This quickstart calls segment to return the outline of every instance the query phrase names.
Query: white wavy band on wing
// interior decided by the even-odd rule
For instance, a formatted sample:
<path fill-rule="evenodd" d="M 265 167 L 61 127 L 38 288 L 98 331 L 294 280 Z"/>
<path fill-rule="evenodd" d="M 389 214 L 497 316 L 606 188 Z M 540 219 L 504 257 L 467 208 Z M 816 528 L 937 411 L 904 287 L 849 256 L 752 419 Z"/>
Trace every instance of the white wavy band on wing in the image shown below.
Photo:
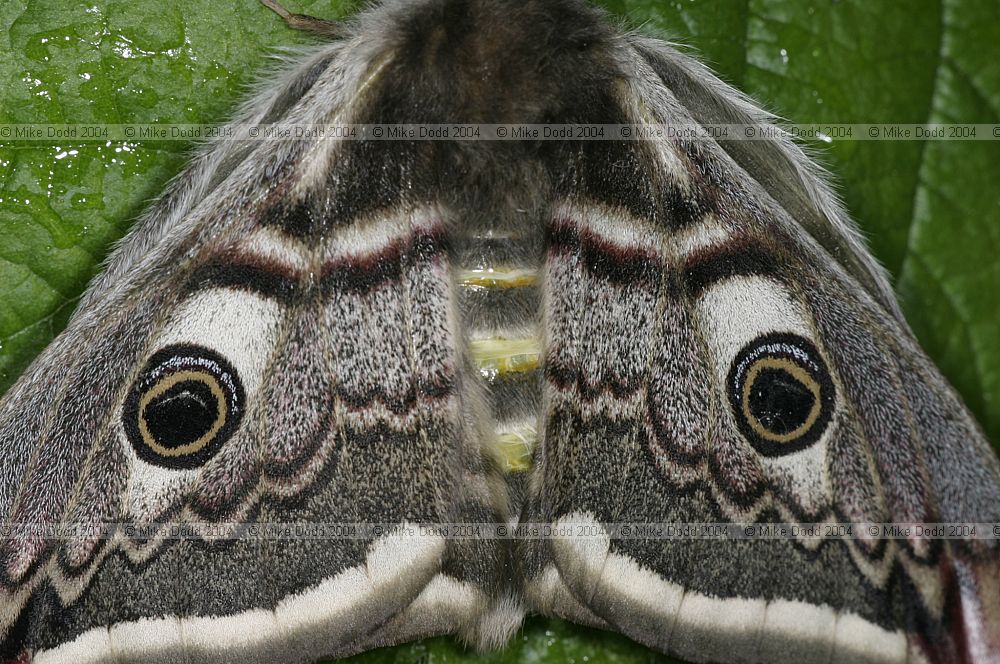
<path fill-rule="evenodd" d="M 908 643 L 904 631 L 888 630 L 857 615 L 825 605 L 814 605 L 803 601 L 738 597 L 722 598 L 694 592 L 664 578 L 625 555 L 610 551 L 610 539 L 598 522 L 590 513 L 571 513 L 554 522 L 553 531 L 560 531 L 564 524 L 583 525 L 583 531 L 604 533 L 588 537 L 566 537 L 551 540 L 556 569 L 549 568 L 529 583 L 538 598 L 544 595 L 556 603 L 548 609 L 558 614 L 565 608 L 574 613 L 573 605 L 561 606 L 558 597 L 573 597 L 627 635 L 647 645 L 692 661 L 805 662 L 907 662 Z M 628 606 L 629 621 L 615 624 L 613 608 Z M 564 586 L 565 592 L 555 590 L 556 585 Z M 551 578 L 558 571 L 558 580 Z"/>
<path fill-rule="evenodd" d="M 387 535 L 371 544 L 364 563 L 347 569 L 301 592 L 282 599 L 273 610 L 251 609 L 225 616 L 162 617 L 141 619 L 88 630 L 73 640 L 50 650 L 36 652 L 32 661 L 36 664 L 156 661 L 165 657 L 183 657 L 184 653 L 196 654 L 198 661 L 220 662 L 237 661 L 249 662 L 312 661 L 316 656 L 341 650 L 344 646 L 365 639 L 373 625 L 380 624 L 402 610 L 421 594 L 437 575 L 445 549 L 445 538 L 434 535 L 419 534 L 415 525 L 412 533 Z M 467 584 L 451 584 L 451 601 L 461 604 L 477 604 L 483 601 L 470 595 L 482 593 Z M 409 530 L 408 524 L 401 524 L 401 529 Z"/>

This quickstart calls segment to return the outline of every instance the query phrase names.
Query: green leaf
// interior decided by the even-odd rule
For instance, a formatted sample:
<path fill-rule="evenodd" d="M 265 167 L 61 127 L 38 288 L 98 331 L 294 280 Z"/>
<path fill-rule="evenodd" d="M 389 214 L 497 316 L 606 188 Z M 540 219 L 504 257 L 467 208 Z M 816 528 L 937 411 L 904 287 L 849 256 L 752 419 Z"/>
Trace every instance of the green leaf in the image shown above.
<path fill-rule="evenodd" d="M 725 78 L 795 123 L 845 123 L 1000 122 L 1000 60 L 994 56 L 1000 33 L 993 0 L 952 0 L 907 3 L 764 1 L 657 2 L 653 0 L 605 0 L 606 8 L 636 24 L 692 45 Z M 220 122 L 227 117 L 276 47 L 310 41 L 251 0 L 223 11 L 215 0 L 134 1 L 8 0 L 0 6 L 0 123 Z M 1000 152 L 992 141 L 837 141 L 812 146 L 840 183 L 845 202 L 870 239 L 874 254 L 891 270 L 907 317 L 926 350 L 961 394 L 994 441 L 1000 441 L 1000 305 L 1000 198 L 996 197 Z M 93 143 L 61 138 L 27 143 L 0 138 L 0 391 L 6 389 L 62 328 L 90 277 L 145 204 L 182 168 L 191 143 Z M 503 654 L 471 656 L 453 639 L 437 639 L 358 656 L 354 662 L 667 661 L 621 637 L 552 620 L 532 619 Z M 290 10 L 331 18 L 345 14 L 344 3 L 288 1 Z"/>

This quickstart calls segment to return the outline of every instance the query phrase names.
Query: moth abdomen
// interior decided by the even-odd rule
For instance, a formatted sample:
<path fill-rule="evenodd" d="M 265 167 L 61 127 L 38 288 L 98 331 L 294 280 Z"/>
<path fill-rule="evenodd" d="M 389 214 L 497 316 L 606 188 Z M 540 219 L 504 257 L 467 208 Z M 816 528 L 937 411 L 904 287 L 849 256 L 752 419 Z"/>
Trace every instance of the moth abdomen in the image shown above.
<path fill-rule="evenodd" d="M 462 324 L 471 357 L 488 394 L 489 415 L 494 438 L 491 444 L 501 451 L 501 457 L 510 469 L 523 470 L 532 452 L 536 436 L 535 428 L 539 417 L 541 364 L 540 327 L 541 292 L 539 283 L 540 267 L 537 244 L 525 246 L 523 235 L 504 235 L 503 231 L 490 229 L 480 236 L 469 239 L 459 255 L 469 266 L 459 270 L 457 276 Z"/>

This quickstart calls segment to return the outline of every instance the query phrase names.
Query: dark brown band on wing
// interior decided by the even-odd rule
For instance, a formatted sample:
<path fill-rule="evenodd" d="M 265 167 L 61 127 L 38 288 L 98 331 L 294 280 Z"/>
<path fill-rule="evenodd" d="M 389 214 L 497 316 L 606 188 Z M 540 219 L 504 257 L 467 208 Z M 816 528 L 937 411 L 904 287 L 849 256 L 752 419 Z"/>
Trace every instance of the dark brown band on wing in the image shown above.
<path fill-rule="evenodd" d="M 192 292 L 212 288 L 228 288 L 250 292 L 285 303 L 290 302 L 300 287 L 300 279 L 298 275 L 272 262 L 243 262 L 237 259 L 220 256 L 195 270 L 188 281 L 188 290 Z"/>
<path fill-rule="evenodd" d="M 317 214 L 312 203 L 308 200 L 289 202 L 283 199 L 279 199 L 264 211 L 260 221 L 260 226 L 275 228 L 297 240 L 304 241 L 312 239 L 323 231 L 321 220 Z"/>
<path fill-rule="evenodd" d="M 372 253 L 335 259 L 325 265 L 322 272 L 322 290 L 327 293 L 338 291 L 365 292 L 386 283 L 400 280 L 407 265 L 431 262 L 448 251 L 447 237 L 442 232 L 423 232 L 415 234 L 406 241 L 396 241 Z"/>
<path fill-rule="evenodd" d="M 590 273 L 617 285 L 640 283 L 658 284 L 662 278 L 664 268 L 656 252 L 617 245 L 585 229 L 579 229 L 570 222 L 557 222 L 550 228 L 547 238 L 547 245 L 549 252 L 562 253 L 577 253 Z"/>
<path fill-rule="evenodd" d="M 695 252 L 685 262 L 683 273 L 683 281 L 689 295 L 696 298 L 716 283 L 737 276 L 753 276 L 778 277 L 780 273 L 780 262 L 777 255 L 771 250 L 752 240 L 739 240 L 734 242 L 706 248 Z"/>

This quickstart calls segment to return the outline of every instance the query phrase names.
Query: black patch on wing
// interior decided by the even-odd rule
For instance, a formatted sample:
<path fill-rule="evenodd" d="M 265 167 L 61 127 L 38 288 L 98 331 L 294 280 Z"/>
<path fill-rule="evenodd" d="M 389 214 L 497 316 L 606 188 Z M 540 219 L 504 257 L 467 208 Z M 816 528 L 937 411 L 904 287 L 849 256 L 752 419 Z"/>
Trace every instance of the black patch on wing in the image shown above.
<path fill-rule="evenodd" d="M 746 242 L 732 242 L 716 247 L 711 247 L 697 252 L 688 258 L 684 267 L 684 283 L 690 296 L 695 299 L 717 282 L 737 276 L 763 276 L 773 278 L 782 278 L 782 264 L 778 255 L 756 242 Z"/>
<path fill-rule="evenodd" d="M 315 235 L 323 230 L 326 224 L 326 216 L 321 214 L 311 199 L 301 201 L 291 202 L 281 196 L 263 212 L 260 222 L 262 227 L 275 227 L 297 240 L 308 241 Z M 285 191 L 279 187 L 279 192 Z"/>
<path fill-rule="evenodd" d="M 212 288 L 227 288 L 247 291 L 288 304 L 292 301 L 299 286 L 299 280 L 297 276 L 289 273 L 276 265 L 241 263 L 228 262 L 224 257 L 219 260 L 210 262 L 196 269 L 188 281 L 188 290 L 194 291 Z"/>

